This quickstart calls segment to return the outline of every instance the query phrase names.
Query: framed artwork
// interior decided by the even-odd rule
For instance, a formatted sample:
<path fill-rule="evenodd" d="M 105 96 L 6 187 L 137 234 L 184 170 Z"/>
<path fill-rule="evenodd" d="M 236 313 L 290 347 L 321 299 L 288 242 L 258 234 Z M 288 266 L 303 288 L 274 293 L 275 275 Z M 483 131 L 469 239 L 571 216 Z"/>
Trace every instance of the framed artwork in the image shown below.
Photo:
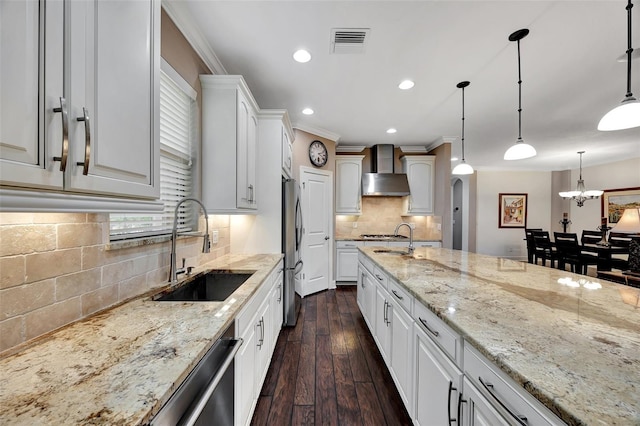
<path fill-rule="evenodd" d="M 601 198 L 601 217 L 607 219 L 607 226 L 612 226 L 617 223 L 626 208 L 640 207 L 640 187 L 634 187 L 630 188 L 626 188 L 605 190 Z"/>
<path fill-rule="evenodd" d="M 526 228 L 527 212 L 527 194 L 503 193 L 499 193 L 499 228 Z"/>

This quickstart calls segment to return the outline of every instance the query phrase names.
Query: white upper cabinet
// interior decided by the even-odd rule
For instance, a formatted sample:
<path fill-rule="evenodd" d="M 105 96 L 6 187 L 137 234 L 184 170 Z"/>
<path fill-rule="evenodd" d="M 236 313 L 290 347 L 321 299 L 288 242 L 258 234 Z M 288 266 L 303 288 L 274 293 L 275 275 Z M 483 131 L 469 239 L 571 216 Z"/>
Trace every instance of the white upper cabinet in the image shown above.
<path fill-rule="evenodd" d="M 293 178 L 293 139 L 292 132 L 290 124 L 286 125 L 283 124 L 281 133 L 282 153 L 282 167 L 283 175 L 288 178 Z"/>
<path fill-rule="evenodd" d="M 128 2 L 94 1 L 1 2 L 0 7 L 0 39 L 2 55 L 0 74 L 0 183 L 2 187 L 40 189 L 141 199 L 156 199 L 159 195 L 159 109 L 158 104 L 159 88 L 160 2 L 151 0 Z"/>
<path fill-rule="evenodd" d="M 203 92 L 202 121 L 203 132 L 202 139 L 202 199 L 209 213 L 220 213 L 224 214 L 249 212 L 258 208 L 258 191 L 256 179 L 256 163 L 258 144 L 258 107 L 242 76 L 224 75 L 200 75 Z"/>
<path fill-rule="evenodd" d="M 404 199 L 404 215 L 432 215 L 434 212 L 434 189 L 435 167 L 435 156 L 405 156 L 401 158 L 403 170 L 407 174 L 410 190 L 410 195 Z"/>
<path fill-rule="evenodd" d="M 335 213 L 340 214 L 357 215 L 361 214 L 361 187 L 362 161 L 365 156 L 347 155 L 337 157 L 335 161 L 336 163 L 336 202 Z"/>

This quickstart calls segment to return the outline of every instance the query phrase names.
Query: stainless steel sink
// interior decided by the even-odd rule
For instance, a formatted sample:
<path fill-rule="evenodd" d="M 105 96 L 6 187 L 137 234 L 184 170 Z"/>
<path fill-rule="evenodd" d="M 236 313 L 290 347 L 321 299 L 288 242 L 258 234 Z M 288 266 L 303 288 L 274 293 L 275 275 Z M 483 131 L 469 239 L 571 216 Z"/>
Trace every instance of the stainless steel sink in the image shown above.
<path fill-rule="evenodd" d="M 213 270 L 208 272 L 200 274 L 188 279 L 178 287 L 166 290 L 156 295 L 153 299 L 157 301 L 224 301 L 254 273 L 247 271 L 238 272 L 223 270 Z"/>
<path fill-rule="evenodd" d="M 372 251 L 377 254 L 385 254 L 404 255 L 408 255 L 408 252 L 406 251 L 397 250 L 383 249 L 377 249 Z"/>

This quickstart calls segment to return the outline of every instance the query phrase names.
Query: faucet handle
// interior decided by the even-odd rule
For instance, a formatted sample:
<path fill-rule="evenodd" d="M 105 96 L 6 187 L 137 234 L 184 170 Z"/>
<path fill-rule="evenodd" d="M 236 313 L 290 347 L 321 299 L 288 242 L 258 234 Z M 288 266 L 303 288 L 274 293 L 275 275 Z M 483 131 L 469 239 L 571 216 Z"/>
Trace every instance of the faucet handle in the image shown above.
<path fill-rule="evenodd" d="M 184 258 L 182 258 L 182 269 L 186 268 L 185 267 L 186 259 Z"/>

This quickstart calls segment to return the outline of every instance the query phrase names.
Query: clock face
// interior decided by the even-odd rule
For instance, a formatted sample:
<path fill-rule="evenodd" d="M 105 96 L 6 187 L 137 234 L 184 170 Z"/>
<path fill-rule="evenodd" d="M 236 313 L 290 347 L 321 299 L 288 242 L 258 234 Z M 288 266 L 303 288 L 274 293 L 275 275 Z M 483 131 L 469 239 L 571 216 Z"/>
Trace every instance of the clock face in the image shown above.
<path fill-rule="evenodd" d="M 317 167 L 323 167 L 327 162 L 328 158 L 328 154 L 327 150 L 325 146 L 321 141 L 315 140 L 310 144 L 309 149 L 309 157 L 312 164 Z"/>

